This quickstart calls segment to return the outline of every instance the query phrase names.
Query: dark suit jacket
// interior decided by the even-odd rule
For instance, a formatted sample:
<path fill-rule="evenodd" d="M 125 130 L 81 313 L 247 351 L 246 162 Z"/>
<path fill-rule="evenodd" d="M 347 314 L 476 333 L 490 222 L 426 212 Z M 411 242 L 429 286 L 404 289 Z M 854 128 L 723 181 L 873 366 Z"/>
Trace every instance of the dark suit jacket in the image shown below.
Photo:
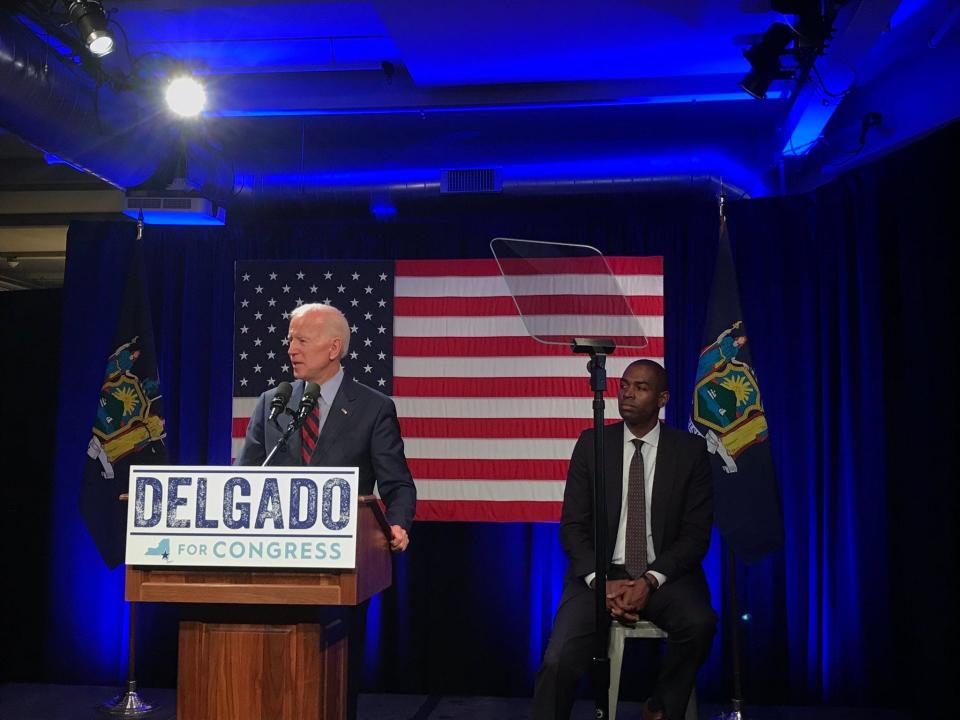
<path fill-rule="evenodd" d="M 399 525 L 409 530 L 414 516 L 416 501 L 416 490 L 406 462 L 395 405 L 389 397 L 355 381 L 346 373 L 330 409 L 311 460 L 313 466 L 359 467 L 360 494 L 372 494 L 375 484 L 387 507 L 386 517 L 391 525 Z M 270 389 L 260 396 L 249 423 L 243 447 L 237 465 L 261 465 L 283 434 L 267 418 L 276 389 Z M 271 461 L 272 465 L 302 466 L 300 433 L 294 433 L 285 452 L 278 453 Z M 287 407 L 295 411 L 303 395 L 305 383 L 300 380 L 293 383 L 293 391 Z M 281 417 L 281 427 L 285 428 L 288 420 Z"/>
<path fill-rule="evenodd" d="M 702 573 L 701 563 L 708 549 L 712 527 L 713 491 L 711 468 L 705 442 L 702 438 L 661 425 L 651 503 L 651 525 L 656 558 L 649 569 L 663 573 L 669 582 L 689 573 Z M 582 432 L 572 455 L 565 489 L 560 531 L 562 545 L 570 561 L 569 578 L 581 578 L 595 571 L 593 503 L 593 476 L 594 466 L 593 429 Z M 604 426 L 605 482 L 607 505 L 607 556 L 611 558 L 619 524 L 622 494 L 623 452 L 623 422 Z"/>

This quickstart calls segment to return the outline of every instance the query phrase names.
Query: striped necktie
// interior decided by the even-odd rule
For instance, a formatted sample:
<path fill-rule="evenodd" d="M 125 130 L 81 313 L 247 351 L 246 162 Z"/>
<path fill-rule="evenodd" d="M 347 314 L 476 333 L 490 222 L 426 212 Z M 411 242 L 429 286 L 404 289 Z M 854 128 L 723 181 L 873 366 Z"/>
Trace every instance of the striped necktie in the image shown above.
<path fill-rule="evenodd" d="M 320 410 L 319 401 L 313 409 L 311 413 L 307 416 L 301 428 L 301 435 L 302 445 L 301 456 L 302 464 L 306 466 L 309 465 L 319 437 L 319 428 Z"/>
<path fill-rule="evenodd" d="M 634 579 L 640 578 L 647 570 L 647 540 L 644 465 L 641 449 L 644 441 L 634 438 L 632 442 L 636 449 L 629 466 L 627 500 L 627 519 L 625 543 L 625 566 L 628 574 Z"/>

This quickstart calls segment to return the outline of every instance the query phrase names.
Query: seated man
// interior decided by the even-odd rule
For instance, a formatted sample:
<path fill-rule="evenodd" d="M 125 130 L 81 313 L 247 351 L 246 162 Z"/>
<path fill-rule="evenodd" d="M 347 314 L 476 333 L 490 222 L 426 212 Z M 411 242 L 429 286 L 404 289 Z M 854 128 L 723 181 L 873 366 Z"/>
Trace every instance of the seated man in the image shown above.
<path fill-rule="evenodd" d="M 709 545 L 712 522 L 712 478 L 708 453 L 703 439 L 660 424 L 659 411 L 669 401 L 666 370 L 655 362 L 644 359 L 629 364 L 621 380 L 618 396 L 622 422 L 604 427 L 608 539 L 616 539 L 608 549 L 610 561 L 606 592 L 610 620 L 629 624 L 643 618 L 651 621 L 668 633 L 667 648 L 653 694 L 643 705 L 643 719 L 682 720 L 697 672 L 709 654 L 717 623 L 701 564 Z M 569 567 L 554 626 L 535 685 L 534 720 L 568 719 L 571 713 L 576 685 L 591 663 L 595 645 L 593 480 L 594 474 L 593 429 L 582 432 L 572 455 L 564 496 L 560 532 Z"/>

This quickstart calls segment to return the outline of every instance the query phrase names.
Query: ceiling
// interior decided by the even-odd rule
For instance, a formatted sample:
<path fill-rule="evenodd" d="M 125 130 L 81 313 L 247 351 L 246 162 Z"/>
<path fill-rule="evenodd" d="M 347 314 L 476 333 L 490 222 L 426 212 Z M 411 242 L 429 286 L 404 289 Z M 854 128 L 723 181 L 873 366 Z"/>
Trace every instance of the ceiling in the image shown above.
<path fill-rule="evenodd" d="M 489 0 L 483 3 L 435 0 L 310 2 L 231 0 L 110 0 L 106 3 L 118 45 L 114 53 L 96 62 L 79 46 L 59 0 L 23 0 L 0 12 L 0 286 L 55 286 L 62 271 L 63 229 L 71 217 L 117 216 L 127 191 L 163 191 L 179 178 L 178 188 L 206 196 L 227 207 L 270 199 L 367 193 L 381 202 L 392 195 L 438 193 L 444 170 L 493 168 L 506 192 L 545 192 L 721 181 L 739 193 L 760 196 L 806 189 L 960 116 L 960 101 L 953 90 L 960 65 L 960 0 L 869 0 L 825 3 L 833 33 L 810 73 L 774 82 L 766 100 L 755 100 L 737 87 L 750 66 L 742 54 L 775 21 L 797 24 L 797 17 L 771 11 L 762 0 L 596 0 L 592 3 Z M 185 69 L 204 79 L 208 91 L 207 112 L 195 121 L 176 121 L 160 106 L 160 89 L 171 73 Z"/>

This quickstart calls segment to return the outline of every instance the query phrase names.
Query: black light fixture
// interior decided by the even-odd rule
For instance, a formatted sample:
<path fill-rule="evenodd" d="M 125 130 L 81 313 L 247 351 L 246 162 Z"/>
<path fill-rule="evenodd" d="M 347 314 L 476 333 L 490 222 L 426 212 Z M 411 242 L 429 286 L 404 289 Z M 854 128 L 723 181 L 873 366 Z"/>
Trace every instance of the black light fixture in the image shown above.
<path fill-rule="evenodd" d="M 112 33 L 108 28 L 108 21 L 100 0 L 64 0 L 70 17 L 76 26 L 81 40 L 92 53 L 99 57 L 107 55 L 113 51 L 115 43 Z"/>
<path fill-rule="evenodd" d="M 783 68 L 781 61 L 781 56 L 788 53 L 787 46 L 796 39 L 797 35 L 794 29 L 784 23 L 777 22 L 770 26 L 759 41 L 742 52 L 752 68 L 740 83 L 740 87 L 754 98 L 764 99 L 769 88 L 774 80 L 792 78 L 794 73 L 793 69 Z"/>
<path fill-rule="evenodd" d="M 770 9 L 785 15 L 791 15 L 795 17 L 795 27 L 797 35 L 797 45 L 801 48 L 819 48 L 823 43 L 826 30 L 825 19 L 825 12 L 832 3 L 825 3 L 821 0 L 770 0 Z"/>

